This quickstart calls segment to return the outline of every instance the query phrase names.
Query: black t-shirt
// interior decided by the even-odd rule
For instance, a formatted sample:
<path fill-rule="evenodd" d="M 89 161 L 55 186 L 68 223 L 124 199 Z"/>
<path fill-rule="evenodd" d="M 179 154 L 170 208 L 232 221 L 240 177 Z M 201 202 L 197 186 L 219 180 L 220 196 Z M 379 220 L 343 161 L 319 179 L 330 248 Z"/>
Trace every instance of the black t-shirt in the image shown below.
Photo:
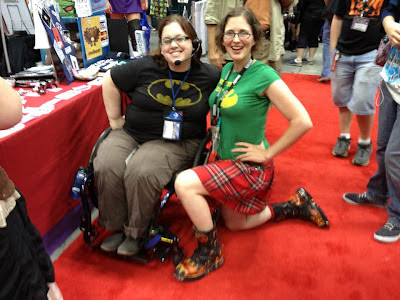
<path fill-rule="evenodd" d="M 162 138 L 164 119 L 164 114 L 171 112 L 172 102 L 172 93 L 170 79 L 168 70 L 164 70 L 157 65 L 151 56 L 148 56 L 111 69 L 111 78 L 120 91 L 125 92 L 131 100 L 130 104 L 126 107 L 124 130 L 139 142 L 144 142 Z M 209 110 L 208 101 L 209 96 L 216 86 L 220 77 L 220 72 L 216 67 L 209 64 L 201 64 L 200 66 L 192 64 L 192 68 L 185 82 L 182 86 L 177 96 L 175 105 L 178 110 L 183 112 L 183 121 L 181 139 L 202 138 L 205 136 L 206 128 L 206 116 Z M 175 72 L 171 71 L 175 94 L 179 87 L 187 72 Z"/>
<path fill-rule="evenodd" d="M 361 16 L 361 12 L 363 11 L 363 0 L 331 0 L 329 4 L 329 11 L 336 15 L 343 18 L 342 30 L 338 40 L 337 47 L 336 47 L 339 51 L 349 55 L 361 55 L 378 48 L 383 32 L 381 28 L 381 22 L 379 18 L 381 11 L 387 4 L 387 0 L 377 0 L 375 1 L 369 0 L 366 4 L 364 12 L 366 13 L 364 16 L 369 19 L 369 23 L 366 32 L 351 29 L 352 24 L 355 16 Z"/>

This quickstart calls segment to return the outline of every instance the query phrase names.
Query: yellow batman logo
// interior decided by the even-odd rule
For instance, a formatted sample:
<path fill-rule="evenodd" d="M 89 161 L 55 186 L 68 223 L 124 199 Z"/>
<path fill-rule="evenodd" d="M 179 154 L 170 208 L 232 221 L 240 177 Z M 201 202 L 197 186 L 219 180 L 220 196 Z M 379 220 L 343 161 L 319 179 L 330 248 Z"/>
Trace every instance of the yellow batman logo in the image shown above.
<path fill-rule="evenodd" d="M 160 79 L 151 83 L 148 87 L 148 94 L 156 101 L 164 105 L 168 106 L 172 106 L 172 96 L 171 83 L 169 79 Z M 175 107 L 182 107 L 194 105 L 199 102 L 202 98 L 202 93 L 200 89 L 196 85 L 191 83 L 185 82 L 181 87 L 178 96 L 175 100 Z M 177 92 L 182 82 L 181 80 L 172 80 L 173 85 L 175 93 Z M 166 87 L 170 91 L 168 95 L 164 95 L 159 91 L 164 91 Z"/>
<path fill-rule="evenodd" d="M 221 105 L 222 108 L 228 108 L 234 106 L 238 102 L 238 98 L 237 94 L 235 94 L 233 89 L 231 89 L 228 93 L 222 100 Z"/>

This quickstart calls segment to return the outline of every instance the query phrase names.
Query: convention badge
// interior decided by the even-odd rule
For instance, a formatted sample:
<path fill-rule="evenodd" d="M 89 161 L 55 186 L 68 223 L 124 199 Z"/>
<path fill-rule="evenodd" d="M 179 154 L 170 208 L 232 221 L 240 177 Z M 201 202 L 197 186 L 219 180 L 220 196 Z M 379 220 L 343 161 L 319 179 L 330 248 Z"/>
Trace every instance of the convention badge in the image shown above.
<path fill-rule="evenodd" d="M 179 111 L 171 110 L 171 111 L 167 113 L 164 117 L 163 137 L 164 139 L 173 140 L 180 140 L 181 136 L 183 117 L 183 112 Z"/>
<path fill-rule="evenodd" d="M 366 32 L 368 27 L 369 21 L 369 20 L 370 19 L 359 16 L 355 16 L 353 19 L 353 20 L 352 24 L 350 28 L 353 30 L 356 30 L 362 32 Z"/>

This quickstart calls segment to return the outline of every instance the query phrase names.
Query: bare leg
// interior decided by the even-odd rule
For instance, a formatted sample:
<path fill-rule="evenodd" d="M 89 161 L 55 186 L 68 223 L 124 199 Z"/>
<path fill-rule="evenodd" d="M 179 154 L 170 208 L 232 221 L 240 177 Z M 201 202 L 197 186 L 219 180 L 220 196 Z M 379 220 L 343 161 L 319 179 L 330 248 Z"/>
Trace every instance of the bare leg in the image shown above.
<path fill-rule="evenodd" d="M 311 61 L 312 61 L 314 57 L 317 50 L 317 48 L 309 48 L 308 51 L 308 60 Z"/>
<path fill-rule="evenodd" d="M 247 215 L 239 214 L 234 212 L 230 209 L 224 206 L 223 206 L 221 211 L 227 228 L 233 231 L 236 231 L 250 229 L 261 225 L 265 223 L 270 220 L 272 215 L 268 205 L 264 210 L 257 214 L 253 215 Z"/>
<path fill-rule="evenodd" d="M 374 115 L 357 115 L 357 120 L 360 132 L 360 138 L 365 140 L 371 137 L 370 136 L 374 120 Z"/>
<path fill-rule="evenodd" d="M 297 48 L 297 55 L 296 60 L 301 62 L 305 51 L 305 48 Z"/>
<path fill-rule="evenodd" d="M 213 229 L 213 223 L 211 213 L 207 201 L 203 196 L 208 195 L 208 193 L 203 186 L 202 183 L 195 172 L 191 170 L 185 170 L 178 175 L 175 182 L 175 190 L 177 195 L 196 229 L 203 232 L 207 232 Z"/>
<path fill-rule="evenodd" d="M 349 111 L 347 107 L 340 107 L 339 110 L 339 117 L 340 133 L 350 133 L 350 130 L 353 117 L 353 113 L 350 111 Z"/>

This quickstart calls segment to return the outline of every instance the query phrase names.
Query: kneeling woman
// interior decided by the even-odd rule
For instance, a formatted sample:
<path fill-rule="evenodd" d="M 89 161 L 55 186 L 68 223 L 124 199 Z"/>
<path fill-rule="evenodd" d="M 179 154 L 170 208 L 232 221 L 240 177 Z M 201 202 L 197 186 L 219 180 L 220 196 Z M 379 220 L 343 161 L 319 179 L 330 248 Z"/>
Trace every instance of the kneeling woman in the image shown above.
<path fill-rule="evenodd" d="M 214 125 L 214 146 L 219 146 L 217 150 L 217 162 L 187 170 L 179 174 L 175 182 L 176 193 L 194 225 L 195 235 L 199 244 L 192 257 L 186 259 L 176 267 L 175 276 L 180 282 L 198 279 L 221 266 L 224 260 L 216 233 L 207 199 L 211 199 L 214 205 L 221 206 L 221 213 L 227 227 L 232 230 L 241 230 L 253 228 L 271 220 L 282 220 L 289 217 L 295 217 L 311 221 L 319 227 L 328 227 L 328 221 L 322 210 L 317 206 L 308 192 L 300 187 L 287 203 L 268 205 L 274 173 L 273 158 L 288 148 L 312 127 L 312 123 L 306 110 L 272 68 L 252 59 L 252 54 L 261 38 L 260 25 L 250 9 L 238 8 L 230 12 L 220 23 L 217 38 L 217 44 L 220 50 L 229 54 L 233 61 L 223 68 L 220 81 L 209 99 Z M 272 103 L 289 122 L 289 127 L 271 147 L 265 138 L 265 128 L 267 113 Z"/>

